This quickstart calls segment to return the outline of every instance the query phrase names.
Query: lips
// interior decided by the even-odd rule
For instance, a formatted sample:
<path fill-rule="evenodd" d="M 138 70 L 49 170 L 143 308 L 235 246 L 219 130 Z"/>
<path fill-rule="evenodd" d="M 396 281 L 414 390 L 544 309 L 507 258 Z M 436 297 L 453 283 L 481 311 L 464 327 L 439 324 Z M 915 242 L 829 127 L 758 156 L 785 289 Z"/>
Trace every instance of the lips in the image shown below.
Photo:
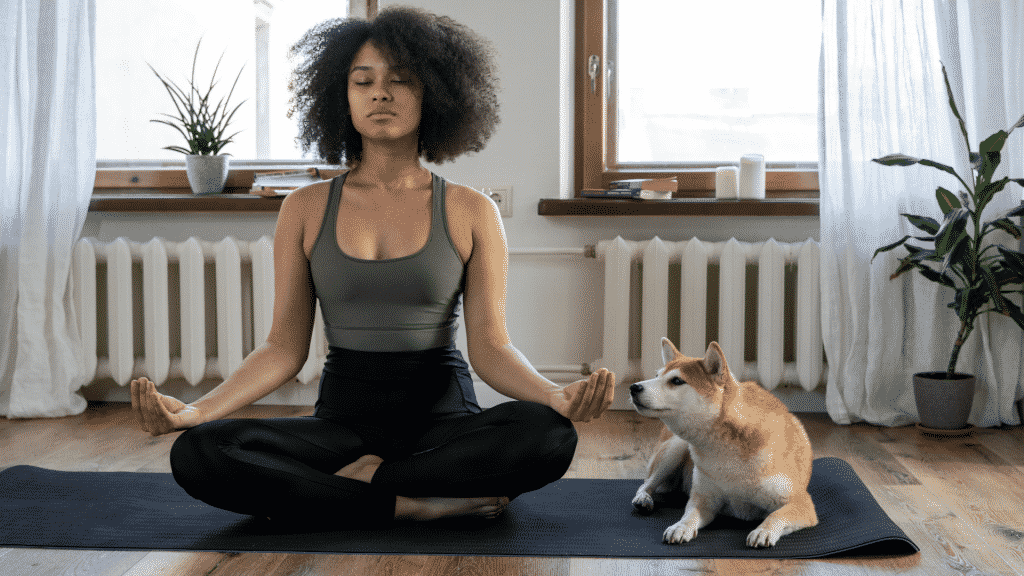
<path fill-rule="evenodd" d="M 375 110 L 368 115 L 368 117 L 379 116 L 377 115 L 395 116 L 396 114 L 389 110 L 379 109 Z"/>

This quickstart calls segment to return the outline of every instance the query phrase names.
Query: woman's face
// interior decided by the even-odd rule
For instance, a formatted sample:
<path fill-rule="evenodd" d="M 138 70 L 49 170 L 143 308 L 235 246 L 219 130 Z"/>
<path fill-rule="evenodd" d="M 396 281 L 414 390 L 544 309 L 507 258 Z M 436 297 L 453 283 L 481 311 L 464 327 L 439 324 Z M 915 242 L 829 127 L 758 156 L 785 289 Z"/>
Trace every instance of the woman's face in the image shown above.
<path fill-rule="evenodd" d="M 367 42 L 356 54 L 349 72 L 348 87 L 348 96 L 351 116 L 354 127 L 366 139 L 392 140 L 411 139 L 414 144 L 418 141 L 418 128 L 420 123 L 423 89 L 417 78 L 413 77 L 408 69 L 393 67 L 388 59 L 372 43 Z"/>

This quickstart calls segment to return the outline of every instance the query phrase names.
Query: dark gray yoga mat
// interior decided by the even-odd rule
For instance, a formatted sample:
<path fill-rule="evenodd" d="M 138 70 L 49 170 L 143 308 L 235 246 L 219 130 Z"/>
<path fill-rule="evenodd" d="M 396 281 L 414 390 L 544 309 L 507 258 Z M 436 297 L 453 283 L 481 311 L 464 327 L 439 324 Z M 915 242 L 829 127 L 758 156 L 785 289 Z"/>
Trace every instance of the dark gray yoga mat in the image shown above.
<path fill-rule="evenodd" d="M 449 520 L 426 523 L 407 523 L 380 530 L 306 531 L 213 508 L 186 495 L 169 474 L 118 472 L 61 472 L 29 466 L 14 466 L 0 473 L 0 546 L 77 549 L 308 553 L 522 556 L 765 558 L 806 558 L 859 555 L 877 556 L 914 554 L 919 548 L 887 516 L 846 461 L 836 458 L 815 459 L 810 489 L 819 517 L 819 526 L 784 536 L 774 548 L 754 549 L 745 546 L 746 534 L 758 524 L 719 517 L 688 544 L 672 545 L 661 543 L 664 530 L 681 517 L 686 496 L 673 502 L 663 501 L 655 512 L 646 516 L 635 513 L 630 505 L 640 480 L 564 479 L 515 499 L 500 520 L 490 523 Z"/>

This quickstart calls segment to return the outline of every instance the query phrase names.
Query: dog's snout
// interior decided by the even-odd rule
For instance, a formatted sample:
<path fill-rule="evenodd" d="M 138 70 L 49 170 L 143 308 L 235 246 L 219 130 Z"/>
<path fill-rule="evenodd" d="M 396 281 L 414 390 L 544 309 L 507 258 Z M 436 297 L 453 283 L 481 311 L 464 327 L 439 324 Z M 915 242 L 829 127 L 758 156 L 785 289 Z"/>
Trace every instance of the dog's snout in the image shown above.
<path fill-rule="evenodd" d="M 635 383 L 630 386 L 630 393 L 635 396 L 643 392 L 645 387 L 639 383 Z"/>

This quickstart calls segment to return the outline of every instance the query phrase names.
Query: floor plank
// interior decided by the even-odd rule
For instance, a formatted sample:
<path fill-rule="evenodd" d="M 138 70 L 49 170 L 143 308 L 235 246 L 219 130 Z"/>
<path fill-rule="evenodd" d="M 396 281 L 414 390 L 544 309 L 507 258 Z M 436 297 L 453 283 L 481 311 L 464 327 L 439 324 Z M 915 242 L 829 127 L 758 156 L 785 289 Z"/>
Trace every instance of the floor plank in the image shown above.
<path fill-rule="evenodd" d="M 810 436 L 815 457 L 834 456 L 848 461 L 889 515 L 923 550 L 910 557 L 804 560 L 533 558 L 452 556 L 383 556 L 307 554 L 224 554 L 213 552 L 118 552 L 28 549 L 0 549 L 0 575 L 77 574 L 111 576 L 264 574 L 269 576 L 362 575 L 412 576 L 458 574 L 507 575 L 718 574 L 812 575 L 941 574 L 1024 574 L 1024 427 L 976 430 L 969 438 L 947 439 L 924 436 L 914 427 L 886 428 L 863 424 L 837 426 L 824 414 L 798 414 Z M 179 432 L 154 438 L 138 429 L 131 416 L 130 405 L 121 403 L 92 403 L 82 415 L 54 419 L 0 420 L 0 444 L 5 448 L 1 468 L 24 464 L 67 470 L 170 472 L 168 453 Z M 641 482 L 661 423 L 629 411 L 614 411 L 593 422 L 578 424 L 579 444 L 566 478 L 631 478 Z M 311 414 L 310 407 L 250 406 L 231 416 L 240 418 L 301 416 Z"/>

